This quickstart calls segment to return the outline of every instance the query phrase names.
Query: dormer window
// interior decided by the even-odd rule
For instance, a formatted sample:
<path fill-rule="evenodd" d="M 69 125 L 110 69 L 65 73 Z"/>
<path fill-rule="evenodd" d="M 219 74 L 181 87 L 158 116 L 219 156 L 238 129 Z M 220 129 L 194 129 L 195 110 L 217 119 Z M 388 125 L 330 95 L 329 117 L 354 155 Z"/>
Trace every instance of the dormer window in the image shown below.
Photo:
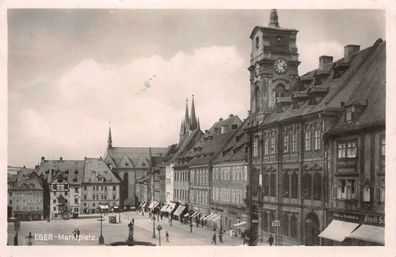
<path fill-rule="evenodd" d="M 259 49 L 259 37 L 257 36 L 255 40 L 256 40 L 255 43 L 256 50 L 257 49 Z"/>
<path fill-rule="evenodd" d="M 346 108 L 346 113 L 345 120 L 347 123 L 351 123 L 353 121 L 355 110 L 355 106 L 350 106 Z"/>

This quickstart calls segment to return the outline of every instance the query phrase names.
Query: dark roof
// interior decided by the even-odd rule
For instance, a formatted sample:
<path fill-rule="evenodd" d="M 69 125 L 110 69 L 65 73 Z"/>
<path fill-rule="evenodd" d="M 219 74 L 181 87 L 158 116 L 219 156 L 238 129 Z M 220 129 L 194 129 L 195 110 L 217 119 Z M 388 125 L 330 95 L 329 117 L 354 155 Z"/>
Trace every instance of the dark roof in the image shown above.
<path fill-rule="evenodd" d="M 117 183 L 121 182 L 119 180 L 113 173 L 104 161 L 103 159 L 99 158 L 85 158 L 84 169 L 83 178 L 82 182 L 85 183 L 98 183 L 100 178 L 107 182 Z"/>
<path fill-rule="evenodd" d="M 227 162 L 238 161 L 242 161 L 247 160 L 247 154 L 246 147 L 248 143 L 249 137 L 248 139 L 248 135 L 245 130 L 247 127 L 248 122 L 249 121 L 245 120 L 242 125 L 238 128 L 237 132 L 232 136 L 232 138 L 228 143 L 222 150 L 218 152 L 213 160 L 213 163 Z"/>
<path fill-rule="evenodd" d="M 349 67 L 342 76 L 338 78 L 333 78 L 332 74 L 322 81 L 320 88 L 329 90 L 328 92 L 318 104 L 309 104 L 309 101 L 305 101 L 300 107 L 296 108 L 293 106 L 287 107 L 284 111 L 277 113 L 273 113 L 262 121 L 262 125 L 270 124 L 274 122 L 287 120 L 293 118 L 300 117 L 326 110 L 337 109 L 341 108 L 341 102 L 347 102 L 350 97 L 354 94 L 356 87 L 365 75 L 370 67 L 371 65 L 371 56 L 375 55 L 376 49 L 380 46 L 383 41 L 379 38 L 374 45 L 358 52 L 353 55 L 349 61 Z M 318 70 L 310 71 L 302 76 L 310 76 Z M 313 80 L 308 87 L 308 91 L 311 87 L 315 87 L 315 80 Z M 336 62 L 344 62 L 343 58 Z"/>
<path fill-rule="evenodd" d="M 67 180 L 69 184 L 81 184 L 83 175 L 84 167 L 84 160 L 45 160 L 41 162 L 38 168 L 38 174 L 43 176 L 48 182 L 52 182 L 54 178 L 57 174 L 62 173 Z"/>
<path fill-rule="evenodd" d="M 352 123 L 344 123 L 344 116 L 342 116 L 328 133 L 338 133 L 375 126 L 385 126 L 385 118 L 386 112 L 385 112 L 386 80 L 386 42 L 381 42 L 373 51 L 366 63 L 362 68 L 363 70 L 360 77 L 355 78 L 350 82 L 355 86 L 351 89 L 352 93 L 345 103 L 345 106 L 356 105 L 361 105 L 362 111 Z"/>
<path fill-rule="evenodd" d="M 192 148 L 197 141 L 201 138 L 203 134 L 202 131 L 198 130 L 195 130 L 190 133 L 187 136 L 181 143 L 182 144 L 178 145 L 178 149 L 177 151 L 168 162 L 168 163 L 172 163 L 176 162 L 178 157 L 185 153 Z"/>
<path fill-rule="evenodd" d="M 111 163 L 118 168 L 141 168 L 146 169 L 149 167 L 150 153 L 150 147 L 110 147 L 107 152 L 105 159 L 106 163 Z M 168 150 L 167 148 L 151 147 L 151 156 L 161 156 L 165 155 Z M 123 166 L 126 162 L 132 166 Z"/>
<path fill-rule="evenodd" d="M 18 174 L 18 177 L 16 182 L 12 188 L 8 188 L 15 191 L 16 190 L 43 190 L 43 188 L 40 177 L 33 171 L 34 172 Z"/>

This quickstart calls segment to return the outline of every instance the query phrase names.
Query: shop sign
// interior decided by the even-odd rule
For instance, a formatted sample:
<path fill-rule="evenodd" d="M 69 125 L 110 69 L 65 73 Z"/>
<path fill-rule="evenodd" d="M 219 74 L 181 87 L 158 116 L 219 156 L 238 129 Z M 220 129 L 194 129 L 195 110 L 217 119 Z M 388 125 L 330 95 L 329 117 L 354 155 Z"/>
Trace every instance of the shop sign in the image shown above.
<path fill-rule="evenodd" d="M 363 214 L 358 213 L 340 212 L 331 212 L 331 216 L 335 219 L 352 222 L 366 224 L 371 225 L 384 226 L 385 224 L 385 219 L 383 215 Z"/>
<path fill-rule="evenodd" d="M 272 221 L 272 226 L 275 227 L 279 227 L 280 225 L 280 221 L 279 220 L 276 220 Z"/>

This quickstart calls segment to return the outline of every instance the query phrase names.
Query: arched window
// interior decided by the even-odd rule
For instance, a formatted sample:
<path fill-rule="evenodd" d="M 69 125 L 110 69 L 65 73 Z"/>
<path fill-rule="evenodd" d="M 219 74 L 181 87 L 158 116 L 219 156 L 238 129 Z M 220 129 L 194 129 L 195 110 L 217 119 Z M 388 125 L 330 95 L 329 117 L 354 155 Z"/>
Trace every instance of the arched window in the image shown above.
<path fill-rule="evenodd" d="M 277 86 L 276 84 L 275 91 L 275 98 L 281 97 L 285 96 L 285 92 L 286 92 L 285 88 L 282 84 L 278 84 Z"/>
<path fill-rule="evenodd" d="M 262 227 L 264 231 L 268 231 L 268 214 L 265 210 L 263 213 L 263 216 Z"/>
<path fill-rule="evenodd" d="M 290 236 L 296 238 L 297 238 L 297 217 L 294 215 L 292 215 L 290 221 L 291 232 Z"/>
<path fill-rule="evenodd" d="M 257 87 L 257 83 L 254 90 L 254 96 L 255 110 L 256 114 L 258 111 L 259 113 L 261 109 L 260 96 L 260 89 L 258 85 Z"/>
<path fill-rule="evenodd" d="M 282 234 L 288 236 L 289 234 L 289 218 L 287 213 L 284 213 L 282 219 Z"/>
<path fill-rule="evenodd" d="M 322 196 L 321 190 L 322 192 L 322 181 L 321 174 L 319 173 L 315 173 L 313 179 L 313 199 L 316 200 L 321 200 L 321 194 Z"/>
<path fill-rule="evenodd" d="M 297 199 L 298 197 L 298 177 L 297 172 L 294 171 L 291 176 L 291 198 Z"/>
<path fill-rule="evenodd" d="M 265 196 L 269 196 L 269 184 L 270 186 L 269 180 L 270 176 L 268 174 L 264 174 L 263 183 L 264 186 L 263 187 L 264 194 Z"/>

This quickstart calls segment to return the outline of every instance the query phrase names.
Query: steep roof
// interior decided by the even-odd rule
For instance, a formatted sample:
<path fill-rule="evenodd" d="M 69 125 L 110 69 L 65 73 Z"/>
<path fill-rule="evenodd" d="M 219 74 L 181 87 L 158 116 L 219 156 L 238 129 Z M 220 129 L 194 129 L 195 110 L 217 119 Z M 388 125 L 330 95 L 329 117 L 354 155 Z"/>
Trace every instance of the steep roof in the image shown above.
<path fill-rule="evenodd" d="M 346 102 L 354 94 L 356 87 L 370 68 L 372 64 L 371 59 L 375 54 L 377 49 L 383 41 L 379 39 L 370 47 L 355 53 L 348 62 L 349 63 L 349 67 L 341 77 L 335 78 L 330 74 L 327 78 L 323 80 L 319 87 L 328 90 L 328 92 L 318 104 L 309 104 L 309 101 L 305 101 L 302 105 L 297 108 L 291 106 L 278 113 L 273 113 L 263 120 L 262 124 L 264 125 L 293 118 L 300 117 L 326 110 L 337 109 L 341 108 L 341 102 Z M 308 86 L 306 90 L 311 90 L 318 87 L 313 80 Z M 318 70 L 311 71 L 303 75 L 302 77 L 313 76 Z M 335 63 L 344 63 L 345 59 L 340 59 Z"/>
<path fill-rule="evenodd" d="M 9 189 L 14 190 L 43 190 L 43 188 L 39 177 L 34 171 L 30 173 L 20 174 L 18 174 L 18 177 L 16 182 L 12 188 Z"/>
<path fill-rule="evenodd" d="M 353 130 L 356 130 L 368 127 L 385 125 L 386 113 L 385 109 L 386 85 L 386 42 L 381 42 L 373 51 L 365 66 L 360 78 L 356 78 L 350 82 L 355 86 L 349 90 L 351 90 L 350 96 L 345 102 L 345 106 L 356 105 L 362 104 L 362 112 L 351 123 L 344 123 L 344 116 L 342 116 L 328 133 L 340 133 Z"/>
<path fill-rule="evenodd" d="M 236 133 L 232 136 L 232 138 L 228 143 L 222 150 L 217 153 L 213 161 L 213 163 L 229 162 L 236 161 L 247 161 L 247 154 L 246 147 L 248 143 L 248 139 L 249 141 L 248 135 L 245 130 L 247 127 L 248 122 L 247 118 L 243 123 L 238 129 Z"/>
<path fill-rule="evenodd" d="M 43 176 L 48 182 L 52 182 L 52 181 L 57 174 L 63 173 L 69 184 L 81 184 L 82 180 L 84 165 L 84 160 L 45 160 L 41 162 L 38 168 L 38 174 Z"/>
<path fill-rule="evenodd" d="M 172 163 L 176 162 L 177 158 L 188 151 L 189 150 L 193 147 L 195 142 L 196 142 L 201 138 L 203 134 L 202 131 L 198 130 L 193 130 L 195 131 L 191 131 L 183 141 L 178 145 L 178 149 L 177 151 L 168 162 L 168 163 Z"/>
<path fill-rule="evenodd" d="M 126 157 L 131 163 L 134 168 L 148 168 L 150 157 L 149 147 L 112 147 L 108 149 L 105 159 L 107 162 L 111 161 L 118 167 L 122 166 L 122 162 Z M 165 155 L 168 150 L 168 148 L 151 147 L 151 156 L 161 156 Z M 111 160 L 108 159 L 111 158 Z"/>
<path fill-rule="evenodd" d="M 107 165 L 102 158 L 85 158 L 84 169 L 83 177 L 82 182 L 85 183 L 97 183 L 102 181 L 103 180 L 107 182 L 119 183 L 120 181 L 119 180 L 113 173 Z"/>

